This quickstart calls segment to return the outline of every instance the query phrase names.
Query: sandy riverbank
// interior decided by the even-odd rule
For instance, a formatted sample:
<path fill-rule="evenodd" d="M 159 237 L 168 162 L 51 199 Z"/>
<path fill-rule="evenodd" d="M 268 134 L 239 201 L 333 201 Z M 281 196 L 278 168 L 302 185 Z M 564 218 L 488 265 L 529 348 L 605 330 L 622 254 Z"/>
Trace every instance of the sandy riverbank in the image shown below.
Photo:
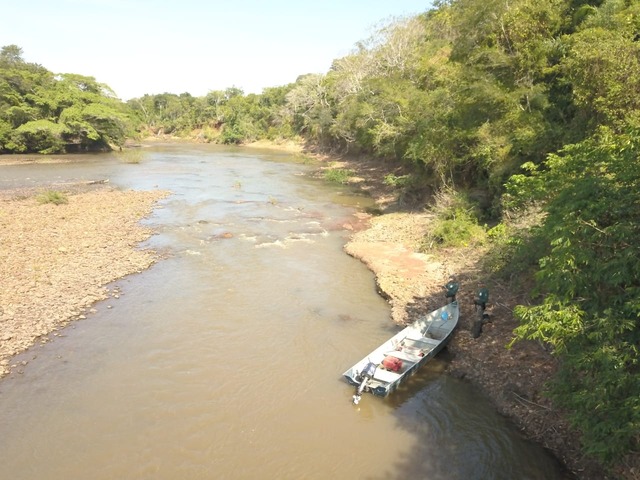
<path fill-rule="evenodd" d="M 77 190 L 67 195 L 68 203 L 59 205 L 38 203 L 35 192 L 4 192 L 0 199 L 0 277 L 2 281 L 0 292 L 0 377 L 22 366 L 11 363 L 11 357 L 38 342 L 46 342 L 49 335 L 73 320 L 82 318 L 95 302 L 118 294 L 110 291 L 104 286 L 124 276 L 147 269 L 157 258 L 155 252 L 140 249 L 136 246 L 151 235 L 151 230 L 140 225 L 139 221 L 150 213 L 157 201 L 166 196 L 167 192 L 119 191 L 101 186 L 87 191 Z"/>

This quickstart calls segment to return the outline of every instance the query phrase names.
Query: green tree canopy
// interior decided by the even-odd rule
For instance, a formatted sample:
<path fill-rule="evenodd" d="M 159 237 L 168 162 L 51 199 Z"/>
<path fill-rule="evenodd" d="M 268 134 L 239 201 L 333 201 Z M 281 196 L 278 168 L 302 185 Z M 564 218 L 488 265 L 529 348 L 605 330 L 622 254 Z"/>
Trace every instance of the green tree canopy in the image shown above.
<path fill-rule="evenodd" d="M 566 146 L 559 154 L 550 156 L 543 170 L 535 170 L 533 176 L 514 176 L 509 186 L 510 192 L 518 199 L 530 198 L 542 202 L 547 213 L 537 240 L 547 243 L 547 254 L 541 258 L 537 277 L 538 291 L 544 298 L 539 305 L 518 307 L 515 312 L 523 324 L 515 331 L 520 337 L 538 340 L 551 344 L 562 358 L 561 371 L 553 391 L 557 400 L 572 413 L 573 420 L 582 430 L 587 450 L 606 460 L 614 460 L 637 445 L 640 419 L 640 280 L 637 273 L 640 269 L 640 175 L 640 129 L 633 129 L 618 135 L 603 127 L 595 136 L 575 145 Z"/>
<path fill-rule="evenodd" d="M 118 100 L 111 89 L 93 78 L 76 74 L 65 74 L 55 75 L 39 65 L 24 62 L 21 56 L 22 50 L 13 44 L 2 48 L 0 55 L 0 152 L 33 152 L 48 153 L 81 150 L 107 149 L 122 144 L 131 128 L 127 107 Z"/>

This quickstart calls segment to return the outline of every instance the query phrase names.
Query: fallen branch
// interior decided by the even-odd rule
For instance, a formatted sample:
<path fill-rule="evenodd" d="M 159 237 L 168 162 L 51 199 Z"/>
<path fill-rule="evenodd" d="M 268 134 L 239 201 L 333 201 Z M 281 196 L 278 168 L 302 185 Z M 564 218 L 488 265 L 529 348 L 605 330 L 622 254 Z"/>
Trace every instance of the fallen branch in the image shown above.
<path fill-rule="evenodd" d="M 522 401 L 535 406 L 542 408 L 543 409 L 550 410 L 552 409 L 548 407 L 526 399 L 522 397 L 513 391 L 511 393 L 516 397 Z"/>

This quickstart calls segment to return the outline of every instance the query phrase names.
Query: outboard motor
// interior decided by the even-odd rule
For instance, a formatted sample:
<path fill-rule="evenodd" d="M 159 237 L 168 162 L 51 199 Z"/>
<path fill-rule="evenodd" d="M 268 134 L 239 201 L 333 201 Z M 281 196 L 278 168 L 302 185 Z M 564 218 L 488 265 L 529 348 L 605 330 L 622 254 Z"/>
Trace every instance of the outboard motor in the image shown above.
<path fill-rule="evenodd" d="M 489 314 L 485 312 L 486 306 L 488 302 L 489 298 L 489 292 L 487 288 L 483 287 L 478 291 L 478 295 L 476 299 L 474 299 L 474 303 L 476 311 L 476 318 L 473 325 L 472 330 L 472 334 L 473 338 L 477 338 L 481 335 L 482 331 L 482 327 L 484 323 L 491 322 Z"/>
<path fill-rule="evenodd" d="M 373 377 L 378 366 L 372 362 L 369 362 L 364 368 L 360 375 L 361 382 L 356 389 L 356 393 L 353 397 L 353 404 L 358 405 L 361 399 L 362 395 L 366 389 L 369 382 Z"/>
<path fill-rule="evenodd" d="M 459 289 L 459 283 L 456 282 L 452 280 L 450 280 L 444 287 L 446 291 L 445 295 L 449 303 L 454 302 L 456 299 L 456 295 Z"/>

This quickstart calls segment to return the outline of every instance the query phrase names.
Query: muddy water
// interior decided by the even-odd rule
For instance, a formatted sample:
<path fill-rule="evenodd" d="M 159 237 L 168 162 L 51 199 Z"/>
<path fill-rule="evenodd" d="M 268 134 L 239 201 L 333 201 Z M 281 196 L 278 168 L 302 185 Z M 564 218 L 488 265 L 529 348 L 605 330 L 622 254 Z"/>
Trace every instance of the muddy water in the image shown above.
<path fill-rule="evenodd" d="M 0 479 L 325 479 L 329 478 L 514 479 L 562 479 L 557 463 L 541 449 L 524 441 L 471 387 L 441 374 L 444 360 L 438 358 L 391 398 L 383 400 L 366 396 L 357 408 L 350 404 L 352 390 L 341 378 L 342 371 L 395 332 L 386 303 L 376 294 L 371 273 L 341 251 L 347 234 L 341 227 L 367 200 L 313 181 L 302 175 L 310 169 L 287 155 L 207 147 L 164 146 L 149 150 L 140 164 L 123 164 L 110 155 L 75 157 L 70 164 L 0 167 L 0 187 L 40 184 L 52 178 L 59 182 L 108 179 L 119 188 L 168 189 L 174 192 L 146 222 L 160 232 L 146 245 L 164 251 L 169 257 L 143 273 L 115 282 L 121 296 L 98 304 L 96 313 L 66 329 L 55 340 L 16 359 L 29 361 L 22 373 L 0 381 Z"/>

